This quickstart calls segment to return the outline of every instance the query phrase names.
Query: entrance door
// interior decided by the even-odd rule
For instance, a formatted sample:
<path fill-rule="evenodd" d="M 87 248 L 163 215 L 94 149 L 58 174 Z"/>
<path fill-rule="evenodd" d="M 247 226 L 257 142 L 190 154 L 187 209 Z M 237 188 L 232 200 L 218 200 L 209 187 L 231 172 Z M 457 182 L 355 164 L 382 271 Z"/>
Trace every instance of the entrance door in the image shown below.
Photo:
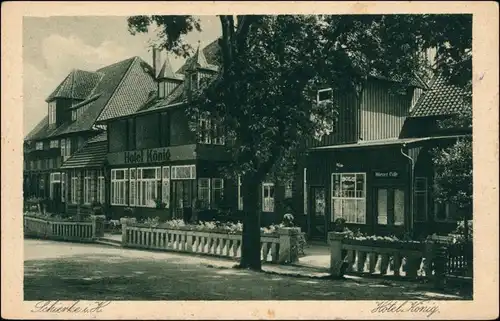
<path fill-rule="evenodd" d="M 325 240 L 327 230 L 326 229 L 326 195 L 324 187 L 317 187 L 314 186 L 310 188 L 310 227 L 309 234 L 312 239 L 318 239 Z"/>
<path fill-rule="evenodd" d="M 57 213 L 61 212 L 61 183 L 59 182 L 52 184 L 53 192 L 53 201 L 54 211 L 59 212 Z"/>
<path fill-rule="evenodd" d="M 376 228 L 375 232 L 379 231 L 381 232 L 394 230 L 394 228 L 401 227 L 404 225 L 405 219 L 405 190 L 401 187 L 376 187 L 374 190 L 374 203 Z"/>
<path fill-rule="evenodd" d="M 183 219 L 187 221 L 191 220 L 192 212 L 192 198 L 193 194 L 192 187 L 192 180 L 177 180 L 173 182 L 173 208 L 174 206 L 173 214 L 173 218 L 178 219 Z"/>

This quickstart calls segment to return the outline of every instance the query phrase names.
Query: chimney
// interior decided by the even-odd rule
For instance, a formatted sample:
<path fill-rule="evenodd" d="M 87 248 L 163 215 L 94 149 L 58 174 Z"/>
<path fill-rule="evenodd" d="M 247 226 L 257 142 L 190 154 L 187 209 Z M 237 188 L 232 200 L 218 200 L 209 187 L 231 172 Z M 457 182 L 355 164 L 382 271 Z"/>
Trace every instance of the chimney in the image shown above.
<path fill-rule="evenodd" d="M 153 46 L 152 55 L 154 56 L 152 57 L 153 63 L 153 67 L 155 79 L 157 78 L 159 73 L 162 66 L 162 51 L 155 46 Z"/>

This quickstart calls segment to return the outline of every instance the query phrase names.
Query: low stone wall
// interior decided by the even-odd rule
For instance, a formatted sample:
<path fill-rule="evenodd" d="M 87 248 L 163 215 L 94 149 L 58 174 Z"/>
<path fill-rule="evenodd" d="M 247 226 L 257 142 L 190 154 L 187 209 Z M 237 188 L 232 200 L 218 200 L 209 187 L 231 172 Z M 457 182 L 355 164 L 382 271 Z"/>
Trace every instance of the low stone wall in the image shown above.
<path fill-rule="evenodd" d="M 157 228 L 134 226 L 133 223 L 122 221 L 122 247 L 140 248 L 212 255 L 235 259 L 241 258 L 242 234 L 233 234 L 166 228 Z M 300 232 L 299 228 L 281 228 L 274 234 L 261 234 L 261 259 L 266 262 L 281 264 L 292 263 L 298 261 L 298 254 L 297 239 Z"/>
<path fill-rule="evenodd" d="M 93 242 L 98 238 L 104 236 L 104 216 L 91 216 L 91 221 L 67 221 L 48 219 L 28 216 L 24 216 L 24 235 L 27 236 L 37 237 L 56 240 L 62 240 L 86 242 Z"/>

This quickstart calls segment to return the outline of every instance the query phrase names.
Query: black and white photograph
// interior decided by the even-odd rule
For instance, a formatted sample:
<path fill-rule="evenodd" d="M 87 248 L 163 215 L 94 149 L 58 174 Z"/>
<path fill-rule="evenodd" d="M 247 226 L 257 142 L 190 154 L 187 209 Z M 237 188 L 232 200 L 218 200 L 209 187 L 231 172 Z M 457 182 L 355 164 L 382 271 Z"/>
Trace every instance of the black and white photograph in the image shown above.
<path fill-rule="evenodd" d="M 485 249 L 474 246 L 477 210 L 475 199 L 477 177 L 473 175 L 473 105 L 477 78 L 473 63 L 473 13 L 392 13 L 240 14 L 186 15 L 138 12 L 133 14 L 22 16 L 22 105 L 16 108 L 22 116 L 22 217 L 22 222 L 22 244 L 8 245 L 22 249 L 21 297 L 32 302 L 29 312 L 94 314 L 119 301 L 206 301 L 373 301 L 367 312 L 391 318 L 441 318 L 439 302 L 474 302 L 478 267 L 474 268 L 476 252 Z M 281 318 L 267 307 L 263 319 Z M 498 257 L 490 262 L 498 268 Z"/>

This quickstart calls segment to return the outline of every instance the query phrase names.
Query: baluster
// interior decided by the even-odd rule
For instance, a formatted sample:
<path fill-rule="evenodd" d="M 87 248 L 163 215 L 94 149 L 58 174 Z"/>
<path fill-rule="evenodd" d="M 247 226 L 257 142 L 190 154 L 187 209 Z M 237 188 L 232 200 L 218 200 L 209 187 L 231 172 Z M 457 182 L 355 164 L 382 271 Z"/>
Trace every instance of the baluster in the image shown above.
<path fill-rule="evenodd" d="M 233 240 L 232 248 L 233 252 L 233 257 L 237 257 L 238 251 L 238 245 L 239 241 L 237 240 Z"/>
<path fill-rule="evenodd" d="M 271 245 L 271 262 L 276 263 L 278 262 L 278 243 L 274 243 L 274 241 Z"/>
<path fill-rule="evenodd" d="M 238 258 L 241 257 L 241 253 L 242 249 L 241 250 L 242 244 L 242 240 L 238 240 L 237 255 Z"/>
<path fill-rule="evenodd" d="M 393 256 L 394 268 L 393 267 L 394 275 L 396 276 L 400 276 L 401 261 L 401 257 L 399 253 L 395 252 Z"/>
<path fill-rule="evenodd" d="M 266 242 L 265 241 L 262 245 L 262 254 L 263 258 L 262 258 L 265 262 L 267 261 L 268 249 L 268 243 Z"/>
<path fill-rule="evenodd" d="M 407 264 L 406 275 L 407 277 L 416 278 L 417 276 L 418 269 L 421 262 L 421 257 L 419 256 L 410 256 L 410 254 L 407 258 Z"/>
<path fill-rule="evenodd" d="M 373 272 L 374 274 L 377 261 L 378 256 L 377 254 L 373 252 L 369 252 L 368 256 L 369 260 L 368 270 L 371 275 Z"/>
<path fill-rule="evenodd" d="M 387 254 L 381 254 L 380 272 L 381 275 L 386 275 L 389 263 L 389 255 Z"/>
<path fill-rule="evenodd" d="M 357 272 L 362 273 L 364 272 L 365 263 L 366 259 L 366 253 L 358 250 L 357 253 L 357 260 L 358 258 L 357 265 Z"/>
<path fill-rule="evenodd" d="M 352 250 L 347 250 L 346 260 L 347 262 L 347 267 L 345 272 L 350 272 L 354 270 L 354 265 L 356 260 L 355 251 L 351 249 Z"/>

